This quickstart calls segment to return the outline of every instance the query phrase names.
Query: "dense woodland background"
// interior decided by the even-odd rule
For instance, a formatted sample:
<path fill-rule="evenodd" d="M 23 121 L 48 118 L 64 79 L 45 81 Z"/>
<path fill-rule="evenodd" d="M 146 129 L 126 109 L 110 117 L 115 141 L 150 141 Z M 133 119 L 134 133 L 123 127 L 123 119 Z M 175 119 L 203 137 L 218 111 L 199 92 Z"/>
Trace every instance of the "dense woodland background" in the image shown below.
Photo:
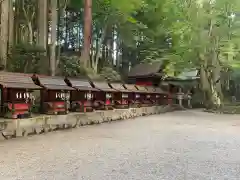
<path fill-rule="evenodd" d="M 87 74 L 92 76 L 119 79 L 126 76 L 131 67 L 141 62 L 166 61 L 167 65 L 165 71 L 167 75 L 173 76 L 187 69 L 193 68 L 199 70 L 201 79 L 201 89 L 214 106 L 220 106 L 224 98 L 224 92 L 229 92 L 231 81 L 238 82 L 238 70 L 240 59 L 240 23 L 239 19 L 240 5 L 240 0 L 138 0 L 1 0 L 0 51 L 0 63 L 7 71 L 56 75 L 68 75 L 75 76 Z"/>

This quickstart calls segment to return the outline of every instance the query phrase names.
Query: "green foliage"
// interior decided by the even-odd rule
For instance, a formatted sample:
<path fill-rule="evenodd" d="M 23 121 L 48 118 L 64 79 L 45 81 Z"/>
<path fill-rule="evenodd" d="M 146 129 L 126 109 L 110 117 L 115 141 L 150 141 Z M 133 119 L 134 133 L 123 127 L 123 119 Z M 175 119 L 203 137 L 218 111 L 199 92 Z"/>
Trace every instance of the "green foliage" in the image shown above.
<path fill-rule="evenodd" d="M 59 68 L 58 66 L 59 70 L 58 75 L 62 75 L 74 77 L 77 76 L 93 76 L 94 74 L 92 70 L 84 68 L 79 65 L 79 57 L 77 56 L 71 56 L 63 55 L 60 57 Z"/>
<path fill-rule="evenodd" d="M 40 59 L 42 60 L 47 57 L 42 54 L 45 52 L 44 48 L 41 47 L 36 45 L 26 44 L 18 44 L 11 48 L 11 50 L 8 59 L 7 69 L 11 71 L 19 72 L 32 73 L 38 72 L 39 68 L 40 69 L 39 65 L 40 63 Z"/>
<path fill-rule="evenodd" d="M 100 76 L 104 78 L 105 79 L 109 80 L 110 81 L 117 81 L 121 80 L 121 77 L 119 73 L 112 68 L 110 67 L 104 67 L 100 72 Z"/>
<path fill-rule="evenodd" d="M 172 45 L 173 53 L 166 54 L 166 57 L 173 59 L 174 63 L 182 68 L 182 66 L 188 66 L 199 67 L 203 62 L 199 61 L 199 59 L 203 59 L 211 63 L 212 54 L 213 50 L 217 53 L 222 65 L 231 65 L 238 54 L 239 40 L 240 35 L 238 17 L 232 18 L 232 14 L 239 12 L 240 6 L 237 0 L 230 1 L 224 0 L 215 1 L 214 3 L 210 4 L 211 3 L 203 0 L 200 4 L 195 1 L 175 0 L 170 0 L 165 3 L 164 9 L 164 13 L 166 17 L 167 30 L 171 34 L 173 47 Z"/>
<path fill-rule="evenodd" d="M 59 66 L 59 70 L 58 74 L 61 75 L 63 74 L 67 76 L 76 76 L 80 74 L 81 74 L 85 75 L 84 74 L 83 72 L 81 73 L 81 68 L 79 68 L 79 57 L 75 56 L 70 56 L 70 57 L 66 55 L 62 55 L 60 58 Z"/>
<path fill-rule="evenodd" d="M 112 68 L 107 66 L 107 67 L 102 68 L 102 69 L 99 74 L 97 74 L 91 69 L 86 69 L 82 67 L 79 67 L 79 57 L 75 56 L 61 56 L 59 66 L 59 75 L 71 76 L 72 77 L 83 76 L 88 77 L 95 80 L 102 80 L 106 79 L 113 80 L 120 80 L 121 78 L 118 72 L 117 72 Z"/>

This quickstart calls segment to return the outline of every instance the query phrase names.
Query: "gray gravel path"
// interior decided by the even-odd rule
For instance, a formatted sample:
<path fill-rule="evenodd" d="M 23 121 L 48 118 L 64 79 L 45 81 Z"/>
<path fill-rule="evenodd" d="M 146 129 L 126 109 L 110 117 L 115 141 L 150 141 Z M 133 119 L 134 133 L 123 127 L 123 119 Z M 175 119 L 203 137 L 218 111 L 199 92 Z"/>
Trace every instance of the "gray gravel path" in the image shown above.
<path fill-rule="evenodd" d="M 56 132 L 43 135 L 0 142 L 0 180 L 228 180 L 240 180 L 240 116 L 228 115 L 217 115 L 209 114 L 198 111 L 189 111 L 185 112 L 177 112 L 147 117 L 142 117 L 136 119 L 80 128 L 62 132 Z"/>

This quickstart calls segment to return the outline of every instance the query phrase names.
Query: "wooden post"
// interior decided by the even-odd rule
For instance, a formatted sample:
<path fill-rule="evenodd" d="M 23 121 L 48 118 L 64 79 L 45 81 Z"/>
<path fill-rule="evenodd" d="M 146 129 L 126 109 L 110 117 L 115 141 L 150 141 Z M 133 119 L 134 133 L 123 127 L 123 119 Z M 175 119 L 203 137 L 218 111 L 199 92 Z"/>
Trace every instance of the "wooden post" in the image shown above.
<path fill-rule="evenodd" d="M 32 104 L 31 100 L 29 100 L 27 96 L 28 90 L 27 88 L 25 92 L 26 92 L 26 103 L 30 103 L 28 104 L 30 105 L 29 110 L 29 116 L 31 117 L 32 108 L 31 110 L 32 106 Z M 29 96 L 30 96 L 30 95 L 29 94 Z M 30 102 L 28 102 L 28 101 L 29 101 Z"/>
<path fill-rule="evenodd" d="M 10 90 L 10 101 L 12 104 L 12 108 L 11 112 L 12 116 L 13 117 L 15 110 L 15 106 L 13 101 L 12 92 Z"/>
<path fill-rule="evenodd" d="M 66 90 L 62 91 L 64 92 L 64 99 L 65 113 L 67 114 L 68 113 L 67 106 L 67 101 L 66 94 Z"/>

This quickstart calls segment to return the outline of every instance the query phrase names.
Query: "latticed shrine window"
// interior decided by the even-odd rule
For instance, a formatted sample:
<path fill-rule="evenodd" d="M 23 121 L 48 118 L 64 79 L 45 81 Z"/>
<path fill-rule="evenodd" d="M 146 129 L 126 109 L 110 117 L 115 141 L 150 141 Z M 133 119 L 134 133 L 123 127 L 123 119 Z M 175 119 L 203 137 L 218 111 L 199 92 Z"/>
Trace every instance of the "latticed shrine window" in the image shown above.
<path fill-rule="evenodd" d="M 16 99 L 27 99 L 31 97 L 31 94 L 27 92 L 17 92 L 16 95 Z"/>
<path fill-rule="evenodd" d="M 124 93 L 122 94 L 122 98 L 128 98 L 128 94 Z"/>
<path fill-rule="evenodd" d="M 111 99 L 112 98 L 112 94 L 110 93 L 106 93 L 106 99 Z"/>
<path fill-rule="evenodd" d="M 65 93 L 61 92 L 56 92 L 55 96 L 56 94 L 56 99 L 61 100 L 69 100 L 70 98 L 70 93 L 68 92 Z"/>
<path fill-rule="evenodd" d="M 140 94 L 136 94 L 135 96 L 137 99 L 140 98 Z"/>
<path fill-rule="evenodd" d="M 93 94 L 88 92 L 89 93 L 85 93 L 85 99 L 89 100 L 93 99 Z"/>

